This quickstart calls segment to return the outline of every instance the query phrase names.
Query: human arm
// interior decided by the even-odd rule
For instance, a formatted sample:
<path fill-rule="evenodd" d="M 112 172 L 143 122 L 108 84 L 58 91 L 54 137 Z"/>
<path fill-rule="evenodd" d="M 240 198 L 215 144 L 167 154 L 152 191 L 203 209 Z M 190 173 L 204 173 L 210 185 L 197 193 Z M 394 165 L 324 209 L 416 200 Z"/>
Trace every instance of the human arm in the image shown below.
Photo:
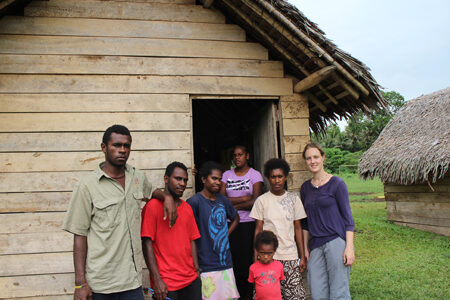
<path fill-rule="evenodd" d="M 303 239 L 304 243 L 305 255 L 306 262 L 308 262 L 310 254 L 309 249 L 309 241 L 311 237 L 310 234 L 308 224 L 308 217 L 301 219 L 301 225 L 303 233 Z M 303 208 L 305 209 L 305 198 L 306 200 L 305 186 L 306 182 L 302 184 L 300 191 L 300 199 L 302 203 Z"/>
<path fill-rule="evenodd" d="M 254 271 L 253 269 L 253 265 L 251 265 L 249 269 L 249 275 L 247 281 L 253 285 L 255 281 Z"/>
<path fill-rule="evenodd" d="M 164 206 L 164 213 L 163 218 L 165 221 L 168 215 L 169 221 L 169 227 L 172 227 L 175 223 L 178 216 L 177 209 L 175 202 L 173 198 L 168 191 L 163 191 L 159 189 L 155 189 L 153 192 L 151 197 L 159 200 L 163 202 Z"/>
<path fill-rule="evenodd" d="M 227 196 L 226 189 L 226 182 L 222 181 L 221 186 L 220 193 L 223 195 L 228 197 L 228 198 L 235 208 L 236 209 L 245 209 L 240 207 L 242 206 L 246 206 L 247 205 L 242 205 L 246 202 L 251 200 L 253 196 L 249 195 L 237 197 L 231 197 Z M 251 208 L 252 207 L 248 208 L 251 209 Z"/>
<path fill-rule="evenodd" d="M 308 242 L 310 238 L 310 234 L 308 230 L 303 229 L 303 237 L 305 253 L 305 258 L 307 262 L 309 259 L 309 247 Z"/>
<path fill-rule="evenodd" d="M 221 187 L 219 192 L 223 195 L 226 196 L 226 182 L 221 181 L 223 182 L 221 182 Z"/>
<path fill-rule="evenodd" d="M 196 244 L 194 240 L 193 240 L 189 243 L 191 244 L 191 248 L 193 261 L 193 265 L 196 271 L 198 276 L 200 276 L 200 269 L 198 261 L 198 256 L 196 246 Z"/>
<path fill-rule="evenodd" d="M 350 266 L 354 263 L 355 259 L 354 246 L 354 232 L 352 231 L 346 231 L 346 247 L 345 247 L 343 259 L 344 259 L 344 263 L 346 266 Z"/>
<path fill-rule="evenodd" d="M 243 210 L 250 210 L 253 206 L 256 199 L 262 194 L 262 190 L 263 184 L 262 182 L 257 182 L 253 184 L 253 193 L 251 196 L 235 197 L 231 197 L 229 198 L 232 203 L 236 209 Z"/>
<path fill-rule="evenodd" d="M 254 242 L 255 244 L 256 237 L 259 233 L 263 231 L 263 228 L 264 222 L 265 221 L 256 219 L 255 222 L 255 229 L 254 238 Z M 254 259 L 252 260 L 256 261 L 257 259 L 257 252 L 255 248 L 254 249 Z"/>
<path fill-rule="evenodd" d="M 235 229 L 239 223 L 240 219 L 239 214 L 236 213 L 234 218 L 232 222 L 230 224 L 228 230 L 228 235 L 230 235 Z"/>
<path fill-rule="evenodd" d="M 306 260 L 304 244 L 303 237 L 303 231 L 302 229 L 300 220 L 294 220 L 294 226 L 295 238 L 298 250 L 299 250 L 300 254 L 300 258 L 301 258 L 299 266 L 300 268 L 300 272 L 304 272 L 306 268 Z"/>
<path fill-rule="evenodd" d="M 240 220 L 239 214 L 226 196 L 220 195 L 220 197 L 219 197 L 225 206 L 226 213 L 226 217 L 228 220 L 232 220 L 228 227 L 228 235 L 230 235 L 234 230 L 237 226 Z"/>
<path fill-rule="evenodd" d="M 344 251 L 343 259 L 345 266 L 351 266 L 354 262 L 355 258 L 354 247 L 354 230 L 355 224 L 352 216 L 347 187 L 342 180 L 339 184 L 336 189 L 336 199 L 339 211 L 343 220 L 345 228 L 346 240 L 346 247 Z"/>
<path fill-rule="evenodd" d="M 90 299 L 92 293 L 89 286 L 87 285 L 85 275 L 86 270 L 85 270 L 87 254 L 87 236 L 90 229 L 93 206 L 91 195 L 86 185 L 82 182 L 79 182 L 74 188 L 66 215 L 63 224 L 62 229 L 74 235 L 73 246 L 73 259 L 75 274 L 75 281 L 74 300 L 83 300 Z"/>
<path fill-rule="evenodd" d="M 74 295 L 74 300 L 84 300 L 88 299 L 92 296 L 92 292 L 89 286 L 87 285 L 85 277 L 85 269 L 87 253 L 87 237 L 75 234 L 74 235 L 74 239 L 73 254 L 75 274 L 75 286 L 83 286 L 80 288 L 75 288 Z"/>
<path fill-rule="evenodd" d="M 154 297 L 158 300 L 162 300 L 167 298 L 168 288 L 164 281 L 161 278 L 158 268 L 153 248 L 153 243 L 151 238 L 147 237 L 143 237 L 142 242 L 144 258 L 154 285 Z"/>

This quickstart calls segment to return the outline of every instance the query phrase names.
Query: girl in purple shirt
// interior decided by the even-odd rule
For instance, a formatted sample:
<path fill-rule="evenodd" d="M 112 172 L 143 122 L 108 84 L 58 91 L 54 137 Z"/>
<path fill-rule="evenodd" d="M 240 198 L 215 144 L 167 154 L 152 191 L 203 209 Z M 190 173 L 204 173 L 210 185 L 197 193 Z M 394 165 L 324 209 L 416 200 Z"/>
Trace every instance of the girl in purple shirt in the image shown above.
<path fill-rule="evenodd" d="M 353 240 L 354 236 L 354 223 L 351 212 L 347 187 L 342 179 L 327 173 L 324 169 L 323 163 L 325 159 L 325 154 L 319 144 L 311 143 L 304 148 L 303 156 L 309 170 L 313 173 L 313 178 L 303 183 L 299 193 L 308 217 L 302 221 L 305 245 L 305 252 L 307 259 L 308 281 L 313 299 L 350 299 L 349 284 L 350 267 L 355 259 Z"/>
<path fill-rule="evenodd" d="M 225 172 L 222 177 L 221 193 L 227 196 L 240 216 L 240 223 L 230 236 L 230 245 L 236 282 L 242 300 L 251 299 L 251 287 L 247 280 L 249 268 L 253 261 L 253 243 L 255 227 L 254 219 L 250 218 L 249 215 L 256 198 L 262 194 L 263 181 L 262 174 L 249 166 L 250 155 L 245 146 L 236 145 L 233 150 L 233 161 L 236 167 Z"/>

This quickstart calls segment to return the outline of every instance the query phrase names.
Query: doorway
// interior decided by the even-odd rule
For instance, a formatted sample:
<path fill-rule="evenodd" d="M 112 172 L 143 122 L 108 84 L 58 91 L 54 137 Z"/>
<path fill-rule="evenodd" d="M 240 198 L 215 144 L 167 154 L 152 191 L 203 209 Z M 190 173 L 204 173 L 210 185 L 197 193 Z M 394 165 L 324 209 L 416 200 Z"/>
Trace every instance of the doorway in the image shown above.
<path fill-rule="evenodd" d="M 194 164 L 199 169 L 202 164 L 209 160 L 214 160 L 222 165 L 223 170 L 228 170 L 232 165 L 232 152 L 235 145 L 245 145 L 250 153 L 250 165 L 255 169 L 263 173 L 263 165 L 269 158 L 278 157 L 280 152 L 279 131 L 277 112 L 277 100 L 247 99 L 192 99 L 193 123 L 193 136 Z M 195 189 L 197 193 L 201 188 L 201 182 L 197 176 L 195 183 Z M 265 189 L 269 185 L 265 182 Z"/>

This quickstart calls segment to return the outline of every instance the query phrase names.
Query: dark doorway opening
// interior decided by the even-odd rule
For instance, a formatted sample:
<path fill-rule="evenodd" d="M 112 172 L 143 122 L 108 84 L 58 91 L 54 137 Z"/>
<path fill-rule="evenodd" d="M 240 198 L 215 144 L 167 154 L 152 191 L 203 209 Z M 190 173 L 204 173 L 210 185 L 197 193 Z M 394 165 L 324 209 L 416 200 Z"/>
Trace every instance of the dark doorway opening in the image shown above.
<path fill-rule="evenodd" d="M 262 169 L 265 161 L 270 158 L 279 156 L 280 151 L 279 136 L 279 131 L 277 119 L 277 104 L 274 100 L 219 99 L 193 99 L 192 103 L 193 107 L 193 118 L 194 164 L 198 169 L 205 161 L 212 160 L 219 162 L 222 166 L 224 170 L 228 170 L 232 165 L 232 150 L 235 145 L 243 145 L 247 147 L 251 156 L 250 161 L 250 165 L 262 173 Z M 195 185 L 196 193 L 201 189 L 201 183 L 197 176 Z"/>

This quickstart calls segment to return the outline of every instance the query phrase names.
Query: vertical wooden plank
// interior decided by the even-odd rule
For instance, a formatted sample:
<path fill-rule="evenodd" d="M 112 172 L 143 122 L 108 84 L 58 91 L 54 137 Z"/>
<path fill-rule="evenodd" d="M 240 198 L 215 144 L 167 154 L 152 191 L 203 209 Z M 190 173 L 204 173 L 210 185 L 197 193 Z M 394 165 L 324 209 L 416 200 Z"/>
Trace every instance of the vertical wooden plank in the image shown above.
<path fill-rule="evenodd" d="M 257 120 L 259 120 L 253 137 L 254 153 L 253 152 L 254 158 L 255 169 L 256 169 L 262 172 L 264 164 L 269 159 L 278 157 L 277 139 L 276 120 L 275 116 L 277 113 L 276 108 L 276 104 L 269 100 L 263 102 L 265 103 L 260 106 L 264 107 L 260 110 Z M 270 186 L 267 178 L 263 177 L 264 179 L 264 187 L 266 188 Z"/>

